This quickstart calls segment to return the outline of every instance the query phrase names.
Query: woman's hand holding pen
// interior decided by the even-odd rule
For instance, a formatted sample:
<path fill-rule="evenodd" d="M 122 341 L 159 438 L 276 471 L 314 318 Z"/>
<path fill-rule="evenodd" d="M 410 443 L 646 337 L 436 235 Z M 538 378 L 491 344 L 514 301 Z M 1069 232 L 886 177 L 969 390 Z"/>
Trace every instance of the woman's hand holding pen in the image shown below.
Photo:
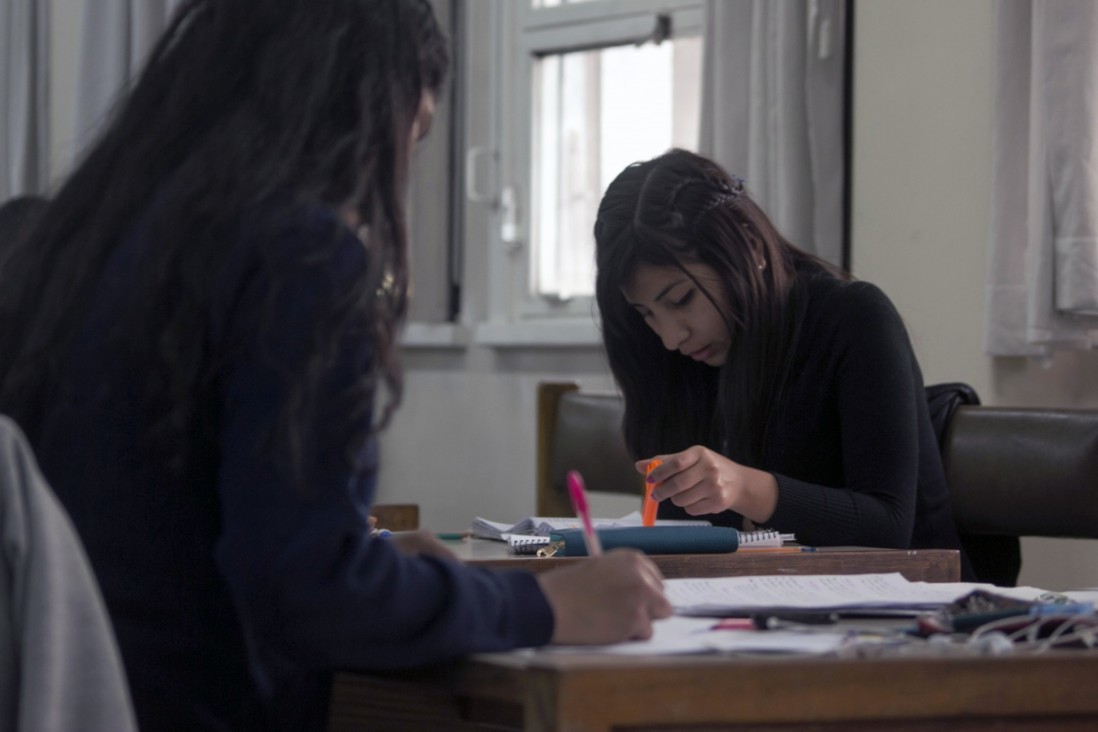
<path fill-rule="evenodd" d="M 602 644 L 652 637 L 652 621 L 670 616 L 673 609 L 662 590 L 662 576 L 657 567 L 644 555 L 633 550 L 617 549 L 598 557 L 592 557 L 563 568 L 537 574 L 537 579 L 553 610 L 555 623 L 552 642 L 558 644 Z"/>
<path fill-rule="evenodd" d="M 658 484 L 652 495 L 655 500 L 669 500 L 694 516 L 733 510 L 757 523 L 765 523 L 774 512 L 777 501 L 777 482 L 772 474 L 739 464 L 703 446 L 696 445 L 678 453 L 656 456 L 636 462 L 637 471 L 644 475 L 649 462 L 659 459 L 662 463 L 647 474 L 647 482 Z"/>

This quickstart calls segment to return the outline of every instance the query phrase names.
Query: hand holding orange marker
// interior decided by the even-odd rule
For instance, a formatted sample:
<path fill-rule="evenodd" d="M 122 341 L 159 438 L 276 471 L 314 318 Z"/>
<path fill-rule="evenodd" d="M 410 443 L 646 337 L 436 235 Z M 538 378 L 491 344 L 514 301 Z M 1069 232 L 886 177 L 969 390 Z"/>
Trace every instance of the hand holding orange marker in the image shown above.
<path fill-rule="evenodd" d="M 656 521 L 658 506 L 658 502 L 651 498 L 651 494 L 658 484 L 648 482 L 647 477 L 655 468 L 662 464 L 662 460 L 654 459 L 647 464 L 646 469 L 645 492 L 642 514 L 642 526 L 654 526 Z"/>

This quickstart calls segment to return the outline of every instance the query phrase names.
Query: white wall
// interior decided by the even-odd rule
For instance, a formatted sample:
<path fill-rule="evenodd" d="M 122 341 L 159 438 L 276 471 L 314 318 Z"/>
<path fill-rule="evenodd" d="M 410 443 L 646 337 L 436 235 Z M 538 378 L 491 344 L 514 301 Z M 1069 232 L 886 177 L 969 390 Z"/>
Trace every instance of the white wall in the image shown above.
<path fill-rule="evenodd" d="M 859 0 L 856 5 L 855 30 L 853 270 L 858 277 L 877 283 L 891 296 L 907 322 L 927 383 L 961 380 L 974 385 L 985 404 L 1027 406 L 1098 406 L 1098 353 L 1059 354 L 1046 365 L 1022 358 L 993 358 L 983 354 L 985 256 L 990 217 L 993 23 L 992 0 Z M 1098 586 L 1098 542 L 1025 539 L 1021 583 L 1058 589 L 1075 586 Z"/>

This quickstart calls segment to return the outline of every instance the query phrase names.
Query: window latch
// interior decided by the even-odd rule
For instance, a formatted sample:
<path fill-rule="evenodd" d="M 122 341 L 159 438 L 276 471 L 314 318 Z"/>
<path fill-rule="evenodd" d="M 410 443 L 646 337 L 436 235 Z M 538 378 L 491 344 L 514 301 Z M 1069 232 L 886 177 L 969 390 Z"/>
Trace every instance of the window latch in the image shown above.
<path fill-rule="evenodd" d="M 518 249 L 521 242 L 518 211 L 518 199 L 514 186 L 508 186 L 502 189 L 500 196 L 501 227 L 500 232 L 501 240 L 510 252 Z"/>
<path fill-rule="evenodd" d="M 656 16 L 656 21 L 654 29 L 648 36 L 641 38 L 636 41 L 636 46 L 641 46 L 651 41 L 657 45 L 672 37 L 672 19 L 670 15 L 665 13 L 661 13 Z"/>

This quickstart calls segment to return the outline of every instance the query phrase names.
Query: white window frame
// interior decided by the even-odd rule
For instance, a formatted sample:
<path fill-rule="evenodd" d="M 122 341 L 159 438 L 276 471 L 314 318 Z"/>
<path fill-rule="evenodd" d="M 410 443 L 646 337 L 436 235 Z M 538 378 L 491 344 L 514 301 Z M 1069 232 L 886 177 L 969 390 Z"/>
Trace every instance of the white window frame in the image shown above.
<path fill-rule="evenodd" d="M 464 71 L 464 0 L 430 0 L 439 22 L 452 39 L 452 67 L 449 82 L 435 111 L 431 133 L 416 146 L 408 195 L 410 246 L 409 258 L 412 294 L 408 314 L 410 320 L 401 332 L 401 345 L 407 349 L 462 349 L 468 344 L 469 330 L 455 319 L 454 300 L 463 285 L 462 258 L 462 226 L 465 202 L 459 179 L 461 168 L 459 160 L 463 136 L 464 91 L 468 76 Z"/>
<path fill-rule="evenodd" d="M 565 300 L 531 295 L 531 217 L 534 174 L 531 157 L 533 143 L 532 94 L 533 63 L 536 55 L 620 45 L 651 36 L 661 13 L 671 17 L 672 38 L 702 34 L 703 0 L 601 0 L 533 9 L 529 0 L 488 0 L 495 7 L 485 8 L 486 0 L 477 0 L 478 10 L 494 12 L 492 38 L 473 22 L 466 28 L 466 42 L 472 47 L 490 43 L 493 61 L 488 78 L 470 79 L 468 105 L 490 104 L 495 111 L 490 130 L 485 131 L 492 143 L 486 147 L 468 136 L 467 145 L 476 152 L 468 156 L 466 206 L 489 205 L 493 210 L 488 234 L 486 320 L 475 325 L 474 340 L 478 344 L 501 348 L 531 346 L 601 346 L 594 297 L 578 296 Z"/>

